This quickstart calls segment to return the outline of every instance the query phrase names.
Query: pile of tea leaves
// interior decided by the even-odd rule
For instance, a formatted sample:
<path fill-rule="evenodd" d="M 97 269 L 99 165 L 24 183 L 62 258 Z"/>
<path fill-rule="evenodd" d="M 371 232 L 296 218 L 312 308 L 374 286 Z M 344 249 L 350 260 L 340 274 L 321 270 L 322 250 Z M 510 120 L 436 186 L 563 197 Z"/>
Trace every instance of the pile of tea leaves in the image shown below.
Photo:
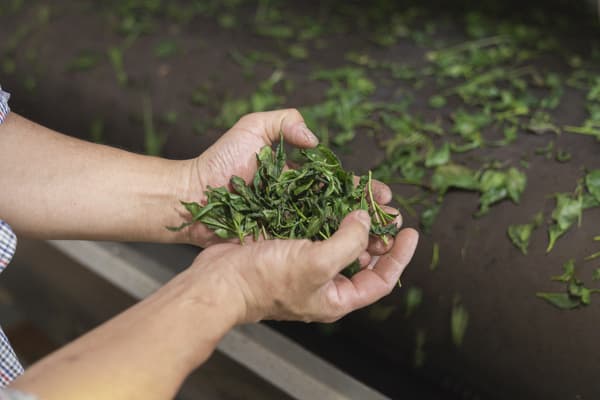
<path fill-rule="evenodd" d="M 388 235 L 395 236 L 399 230 L 394 221 L 395 215 L 387 214 L 373 198 L 371 173 L 361 176 L 358 185 L 354 185 L 354 173 L 344 170 L 337 156 L 327 146 L 319 145 L 315 148 L 301 150 L 302 166 L 297 169 L 286 169 L 287 159 L 282 139 L 274 152 L 270 146 L 264 146 L 257 155 L 257 171 L 250 185 L 238 176 L 232 176 L 230 182 L 233 192 L 226 187 L 210 188 L 206 191 L 207 201 L 205 205 L 194 202 L 181 202 L 191 215 L 191 221 L 171 230 L 179 230 L 197 222 L 203 223 L 221 238 L 238 238 L 243 244 L 246 237 L 251 236 L 257 240 L 261 235 L 265 238 L 323 240 L 329 238 L 338 229 L 343 218 L 350 212 L 360 209 L 368 211 L 371 216 L 371 235 L 387 240 Z M 348 277 L 360 270 L 356 261 L 342 272 Z"/>

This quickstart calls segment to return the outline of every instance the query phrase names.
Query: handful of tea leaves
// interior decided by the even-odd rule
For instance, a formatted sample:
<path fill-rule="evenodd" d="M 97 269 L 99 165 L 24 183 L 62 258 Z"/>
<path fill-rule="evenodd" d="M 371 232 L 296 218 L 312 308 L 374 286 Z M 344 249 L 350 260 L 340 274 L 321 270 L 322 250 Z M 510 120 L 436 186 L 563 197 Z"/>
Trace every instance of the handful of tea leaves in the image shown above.
<path fill-rule="evenodd" d="M 252 182 L 248 184 L 239 176 L 232 176 L 230 182 L 233 192 L 224 187 L 210 188 L 206 191 L 207 201 L 204 206 L 194 202 L 181 202 L 191 214 L 193 220 L 171 230 L 179 230 L 196 222 L 202 222 L 222 238 L 238 238 L 243 243 L 244 237 L 252 235 L 256 239 L 261 235 L 267 238 L 324 240 L 330 237 L 338 228 L 343 218 L 353 210 L 361 209 L 369 212 L 372 220 L 370 233 L 387 241 L 387 235 L 396 235 L 398 228 L 393 221 L 396 216 L 386 213 L 373 199 L 371 173 L 360 177 L 359 183 L 355 186 L 353 173 L 344 170 L 339 159 L 331 150 L 322 145 L 300 151 L 304 164 L 297 169 L 285 169 L 286 157 L 282 139 L 274 152 L 270 146 L 263 147 L 257 155 L 257 171 Z M 359 268 L 356 262 L 343 271 L 348 276 L 353 275 Z"/>

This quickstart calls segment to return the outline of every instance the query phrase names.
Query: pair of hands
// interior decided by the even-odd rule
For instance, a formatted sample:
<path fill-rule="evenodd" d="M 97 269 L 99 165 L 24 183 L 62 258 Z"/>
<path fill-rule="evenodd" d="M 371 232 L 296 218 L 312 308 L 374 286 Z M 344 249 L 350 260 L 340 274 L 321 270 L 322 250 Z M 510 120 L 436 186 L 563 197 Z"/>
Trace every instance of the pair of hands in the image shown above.
<path fill-rule="evenodd" d="M 418 234 L 412 229 L 405 229 L 386 244 L 369 236 L 370 218 L 365 211 L 355 211 L 346 217 L 338 230 L 330 239 L 320 242 L 305 240 L 267 240 L 243 245 L 223 242 L 202 224 L 194 224 L 187 229 L 188 241 L 207 248 L 197 257 L 191 268 L 198 279 L 217 280 L 224 282 L 231 300 L 238 304 L 236 319 L 237 323 L 257 321 L 261 319 L 278 319 L 331 322 L 354 310 L 375 302 L 393 289 L 413 254 L 418 240 Z M 205 200 L 204 190 L 208 187 L 228 186 L 231 175 L 237 175 L 250 182 L 256 171 L 256 155 L 262 147 L 278 140 L 281 131 L 286 142 L 301 148 L 315 147 L 319 141 L 307 127 L 297 109 L 249 114 L 244 117 L 191 164 L 189 191 L 185 195 L 184 200 Z M 391 201 L 391 190 L 385 185 L 377 181 L 373 186 L 375 200 L 382 205 Z M 364 268 L 350 279 L 338 273 L 357 258 Z M 399 213 L 396 222 L 400 225 L 402 221 Z"/>

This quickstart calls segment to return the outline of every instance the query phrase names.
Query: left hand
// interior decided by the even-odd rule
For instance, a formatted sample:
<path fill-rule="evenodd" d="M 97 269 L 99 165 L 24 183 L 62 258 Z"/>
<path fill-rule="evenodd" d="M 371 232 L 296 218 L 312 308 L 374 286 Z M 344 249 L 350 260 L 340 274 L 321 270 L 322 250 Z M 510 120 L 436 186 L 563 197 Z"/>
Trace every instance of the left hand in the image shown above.
<path fill-rule="evenodd" d="M 186 197 L 181 200 L 203 202 L 206 198 L 204 191 L 209 187 L 229 186 L 229 181 L 232 175 L 236 175 L 242 178 L 247 182 L 251 181 L 257 169 L 256 155 L 263 146 L 279 142 L 281 132 L 285 141 L 294 146 L 301 148 L 308 148 L 315 147 L 318 143 L 318 139 L 307 127 L 300 113 L 294 108 L 274 111 L 254 113 L 246 115 L 242 118 L 210 147 L 190 164 L 191 169 L 189 176 L 191 177 Z M 203 224 L 198 223 L 186 228 L 189 241 L 202 247 L 206 247 L 224 241 L 215 235 Z M 388 186 L 380 182 L 375 181 L 373 185 L 374 197 L 379 204 L 386 204 L 392 199 L 391 191 Z M 372 239 L 368 251 L 373 254 L 382 254 L 392 247 L 392 240 L 385 246 L 382 241 Z M 396 223 L 401 224 L 401 218 L 399 214 Z M 189 217 L 183 209 L 182 216 Z M 362 254 L 363 261 L 367 256 Z"/>
<path fill-rule="evenodd" d="M 367 250 L 369 236 L 370 218 L 366 211 L 359 210 L 348 214 L 331 238 L 321 241 L 313 242 L 306 239 L 268 240 L 241 245 L 230 243 L 215 245 L 201 252 L 190 268 L 183 273 L 181 279 L 192 287 L 192 298 L 204 304 L 210 304 L 212 309 L 222 310 L 223 319 L 233 315 L 233 324 L 241 324 L 266 319 L 332 322 L 352 311 L 366 306 L 389 294 L 397 284 L 403 271 L 413 256 L 418 240 L 418 233 L 410 227 L 399 232 L 392 247 L 368 268 L 363 263 L 363 268 L 350 279 L 339 273 Z"/>

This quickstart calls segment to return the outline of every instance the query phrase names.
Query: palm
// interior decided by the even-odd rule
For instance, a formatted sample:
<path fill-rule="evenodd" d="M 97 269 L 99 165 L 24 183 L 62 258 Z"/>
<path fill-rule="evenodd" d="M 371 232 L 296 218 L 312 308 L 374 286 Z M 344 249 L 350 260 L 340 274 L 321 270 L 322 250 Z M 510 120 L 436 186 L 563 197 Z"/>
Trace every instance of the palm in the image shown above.
<path fill-rule="evenodd" d="M 251 131 L 235 126 L 225 134 L 204 153 L 198 159 L 198 167 L 201 180 L 205 189 L 209 186 L 213 187 L 227 186 L 232 175 L 238 176 L 247 181 L 251 180 L 257 168 L 256 155 L 263 146 L 272 144 L 268 139 L 261 135 Z"/>

